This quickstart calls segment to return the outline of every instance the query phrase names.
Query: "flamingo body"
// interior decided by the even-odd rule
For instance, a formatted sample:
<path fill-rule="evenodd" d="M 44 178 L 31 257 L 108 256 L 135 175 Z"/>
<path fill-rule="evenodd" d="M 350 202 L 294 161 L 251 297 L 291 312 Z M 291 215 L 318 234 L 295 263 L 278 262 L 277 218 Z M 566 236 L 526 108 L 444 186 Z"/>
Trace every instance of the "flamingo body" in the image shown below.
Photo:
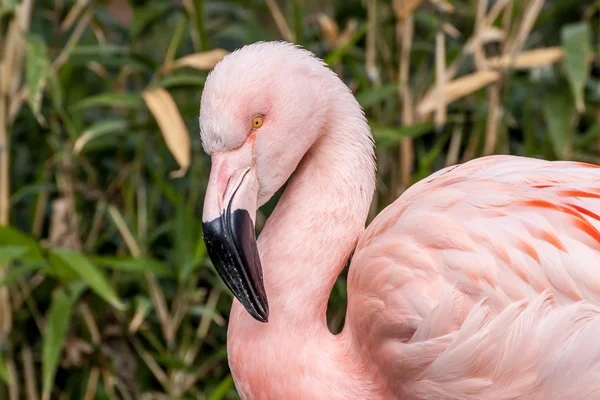
<path fill-rule="evenodd" d="M 419 400 L 600 399 L 600 167 L 576 162 L 555 162 L 512 156 L 489 156 L 444 169 L 413 185 L 364 229 L 375 185 L 372 137 L 361 109 L 347 87 L 311 53 L 285 43 L 260 43 L 244 47 L 224 59 L 209 76 L 202 98 L 200 122 L 204 148 L 213 160 L 203 214 L 205 242 L 216 269 L 235 296 L 228 327 L 228 355 L 234 381 L 242 399 Z M 326 324 L 326 306 L 334 282 L 350 257 L 346 322 L 341 334 L 331 335 Z M 286 189 L 256 241 L 253 230 L 256 211 L 289 179 Z"/>
<path fill-rule="evenodd" d="M 362 342 L 361 355 L 393 387 L 399 398 L 422 399 L 600 399 L 600 347 L 593 338 L 600 334 L 600 232 L 600 169 L 596 166 L 573 162 L 554 162 L 510 156 L 489 156 L 444 169 L 414 185 L 376 218 L 362 235 L 350 268 L 348 286 L 348 328 L 355 342 Z"/>

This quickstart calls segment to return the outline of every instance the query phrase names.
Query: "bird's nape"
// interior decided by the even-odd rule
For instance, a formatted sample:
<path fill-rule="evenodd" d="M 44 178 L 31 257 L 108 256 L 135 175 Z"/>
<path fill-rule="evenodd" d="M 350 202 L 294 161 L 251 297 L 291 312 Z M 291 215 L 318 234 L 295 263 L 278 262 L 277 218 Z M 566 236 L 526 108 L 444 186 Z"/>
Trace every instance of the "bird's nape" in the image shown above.
<path fill-rule="evenodd" d="M 253 167 L 245 165 L 246 158 L 243 153 L 231 153 L 223 158 L 214 158 L 210 181 L 226 183 L 224 187 L 217 183 L 214 190 L 208 190 L 206 194 L 202 225 L 203 237 L 208 254 L 220 277 L 252 317 L 261 322 L 267 322 L 269 314 L 268 302 L 262 276 L 262 267 L 257 248 L 254 219 L 256 214 L 256 204 L 258 191 L 255 171 Z"/>

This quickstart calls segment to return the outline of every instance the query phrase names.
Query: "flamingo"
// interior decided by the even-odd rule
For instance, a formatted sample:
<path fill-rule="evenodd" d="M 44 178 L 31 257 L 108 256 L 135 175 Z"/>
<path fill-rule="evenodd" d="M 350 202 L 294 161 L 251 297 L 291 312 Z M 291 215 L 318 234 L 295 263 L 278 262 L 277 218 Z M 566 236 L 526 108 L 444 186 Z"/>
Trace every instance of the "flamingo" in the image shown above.
<path fill-rule="evenodd" d="M 286 400 L 514 399 L 600 399 L 600 167 L 573 161 L 551 161 L 507 155 L 487 156 L 441 170 L 411 186 L 365 228 L 376 183 L 373 139 L 362 109 L 347 86 L 314 53 L 287 42 L 261 42 L 242 47 L 226 56 L 209 74 L 202 96 L 199 122 L 203 149 L 212 159 L 202 216 L 204 242 L 217 272 L 234 295 L 227 331 L 228 360 L 235 386 L 243 400 Z M 326 321 L 326 309 L 332 286 L 349 260 L 345 327 L 339 334 L 330 333 Z M 256 213 L 287 181 L 287 186 L 257 240 L 255 234 Z"/>

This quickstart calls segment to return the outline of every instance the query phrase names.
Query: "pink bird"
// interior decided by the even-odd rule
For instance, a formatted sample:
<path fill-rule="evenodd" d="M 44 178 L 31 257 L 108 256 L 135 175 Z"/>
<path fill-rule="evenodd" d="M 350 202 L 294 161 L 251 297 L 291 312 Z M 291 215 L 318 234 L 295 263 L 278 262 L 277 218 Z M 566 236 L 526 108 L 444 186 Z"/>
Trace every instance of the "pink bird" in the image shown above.
<path fill-rule="evenodd" d="M 235 296 L 228 327 L 228 359 L 235 385 L 242 399 L 289 400 L 424 399 L 497 400 L 600 399 L 600 167 L 577 162 L 555 162 L 512 156 L 490 156 L 443 169 L 409 188 L 364 230 L 376 183 L 373 139 L 364 114 L 348 87 L 312 53 L 285 42 L 251 44 L 225 57 L 208 76 L 202 97 L 200 123 L 203 147 L 213 160 L 203 210 L 203 232 L 209 255 L 220 276 Z M 335 281 L 350 258 L 346 322 L 342 332 L 334 336 L 327 328 L 326 306 Z M 256 212 L 289 180 L 285 191 L 256 241 L 254 226 Z"/>

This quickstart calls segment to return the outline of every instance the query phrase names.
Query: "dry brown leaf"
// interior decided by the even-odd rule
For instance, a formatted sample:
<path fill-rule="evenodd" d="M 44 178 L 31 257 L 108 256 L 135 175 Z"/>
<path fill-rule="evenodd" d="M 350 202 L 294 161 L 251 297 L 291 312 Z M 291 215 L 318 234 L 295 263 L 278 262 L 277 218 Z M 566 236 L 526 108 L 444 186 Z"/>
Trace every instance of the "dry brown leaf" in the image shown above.
<path fill-rule="evenodd" d="M 214 49 L 209 51 L 191 54 L 178 59 L 167 65 L 163 68 L 166 72 L 185 67 L 189 67 L 201 70 L 210 70 L 230 52 L 223 49 Z"/>
<path fill-rule="evenodd" d="M 560 61 L 564 56 L 564 50 L 560 47 L 551 47 L 547 48 L 544 48 L 526 51 L 520 53 L 512 57 L 508 56 L 498 57 L 494 57 L 487 60 L 488 65 L 493 68 L 503 68 L 526 69 L 547 66 Z"/>
<path fill-rule="evenodd" d="M 444 104 L 449 104 L 454 101 L 469 95 L 497 80 L 501 77 L 497 71 L 484 70 L 454 80 L 446 83 L 442 93 Z M 435 110 L 439 105 L 439 97 L 436 88 L 432 88 L 426 95 L 417 108 L 420 115 L 426 115 Z"/>
<path fill-rule="evenodd" d="M 166 144 L 174 157 L 180 166 L 180 170 L 171 172 L 172 177 L 180 177 L 185 175 L 190 164 L 191 153 L 190 136 L 179 111 L 171 95 L 165 89 L 156 87 L 146 91 L 143 94 L 144 101 L 156 120 L 158 124 Z"/>
<path fill-rule="evenodd" d="M 331 17 L 324 13 L 319 13 L 317 16 L 317 21 L 325 38 L 327 42 L 330 46 L 335 47 L 339 40 L 339 29 L 337 24 Z"/>

